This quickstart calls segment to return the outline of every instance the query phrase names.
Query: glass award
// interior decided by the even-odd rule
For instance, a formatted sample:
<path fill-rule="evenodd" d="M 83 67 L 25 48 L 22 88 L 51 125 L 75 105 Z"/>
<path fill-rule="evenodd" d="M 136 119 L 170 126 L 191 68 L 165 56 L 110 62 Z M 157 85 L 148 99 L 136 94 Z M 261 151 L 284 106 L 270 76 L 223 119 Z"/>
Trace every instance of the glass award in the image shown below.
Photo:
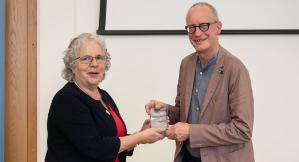
<path fill-rule="evenodd" d="M 168 122 L 167 118 L 168 114 L 168 108 L 164 107 L 165 108 L 157 109 L 152 108 L 150 113 L 150 117 L 151 127 L 154 128 L 167 128 L 168 126 Z"/>

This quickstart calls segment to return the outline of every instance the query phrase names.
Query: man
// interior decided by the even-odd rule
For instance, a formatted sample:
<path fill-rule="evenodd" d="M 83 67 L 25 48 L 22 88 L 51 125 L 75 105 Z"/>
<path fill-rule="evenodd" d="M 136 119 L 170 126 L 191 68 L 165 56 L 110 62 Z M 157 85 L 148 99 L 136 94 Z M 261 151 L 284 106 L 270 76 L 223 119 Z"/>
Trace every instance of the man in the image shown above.
<path fill-rule="evenodd" d="M 147 114 L 153 108 L 159 109 L 163 107 L 168 106 L 170 111 L 169 112 L 170 125 L 166 133 L 167 137 L 176 141 L 176 149 L 174 161 L 178 162 L 254 162 L 253 146 L 251 141 L 253 126 L 253 95 L 248 71 L 241 61 L 225 49 L 219 44 L 218 37 L 222 28 L 222 23 L 218 18 L 217 12 L 214 7 L 207 3 L 200 2 L 193 5 L 189 10 L 186 17 L 186 29 L 191 43 L 195 49 L 195 52 L 189 55 L 182 60 L 177 88 L 177 94 L 175 102 L 175 106 L 168 105 L 160 101 L 152 100 L 146 105 Z"/>

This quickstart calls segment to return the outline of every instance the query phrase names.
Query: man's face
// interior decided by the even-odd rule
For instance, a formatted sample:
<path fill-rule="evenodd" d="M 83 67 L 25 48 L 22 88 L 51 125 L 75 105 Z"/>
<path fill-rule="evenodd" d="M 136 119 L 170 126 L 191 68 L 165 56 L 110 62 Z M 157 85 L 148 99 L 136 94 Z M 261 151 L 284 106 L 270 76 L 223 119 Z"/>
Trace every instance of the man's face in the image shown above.
<path fill-rule="evenodd" d="M 221 32 L 222 24 L 219 20 L 218 22 L 217 19 L 210 8 L 206 6 L 196 6 L 192 8 L 191 8 L 188 13 L 186 19 L 186 25 L 193 25 L 197 26 L 201 24 L 204 25 L 201 23 L 208 23 L 208 30 L 206 31 L 201 31 L 198 26 L 196 28 L 194 33 L 188 33 L 189 39 L 191 43 L 195 49 L 198 53 L 208 52 L 211 51 L 218 46 L 218 36 Z M 207 27 L 206 25 L 205 28 Z"/>

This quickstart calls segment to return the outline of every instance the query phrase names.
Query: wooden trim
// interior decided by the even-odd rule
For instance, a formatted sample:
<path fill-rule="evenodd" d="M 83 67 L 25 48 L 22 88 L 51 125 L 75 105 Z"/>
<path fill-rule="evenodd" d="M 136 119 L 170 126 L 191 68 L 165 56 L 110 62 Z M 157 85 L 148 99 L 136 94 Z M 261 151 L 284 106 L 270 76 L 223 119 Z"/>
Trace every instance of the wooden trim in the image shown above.
<path fill-rule="evenodd" d="M 28 27 L 27 29 L 28 33 L 27 43 L 28 51 L 28 59 L 27 63 L 28 71 L 28 95 L 27 99 L 28 103 L 28 137 L 27 136 L 28 142 L 28 147 L 27 145 L 28 151 L 28 162 L 37 162 L 37 0 L 28 0 L 28 19 L 27 17 Z"/>
<path fill-rule="evenodd" d="M 36 64 L 37 57 L 36 42 L 37 41 L 36 34 L 36 13 L 37 9 L 36 4 L 36 0 L 6 0 L 5 47 L 5 139 L 4 154 L 5 162 L 37 162 L 37 150 L 36 116 L 37 105 Z"/>

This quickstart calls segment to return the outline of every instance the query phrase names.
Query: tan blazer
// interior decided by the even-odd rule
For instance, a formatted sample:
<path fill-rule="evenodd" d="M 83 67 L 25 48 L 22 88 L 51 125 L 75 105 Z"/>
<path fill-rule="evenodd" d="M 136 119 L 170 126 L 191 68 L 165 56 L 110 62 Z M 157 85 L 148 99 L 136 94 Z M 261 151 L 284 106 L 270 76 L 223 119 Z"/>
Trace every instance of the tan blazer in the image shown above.
<path fill-rule="evenodd" d="M 224 48 L 220 47 L 216 63 L 205 94 L 199 115 L 199 124 L 191 124 L 190 129 L 190 144 L 192 148 L 200 148 L 200 151 L 202 162 L 254 162 L 254 158 L 253 147 L 251 139 L 252 135 L 254 114 L 253 109 L 254 105 L 251 84 L 248 71 L 241 61 L 226 50 Z M 182 122 L 186 122 L 190 104 L 196 65 L 197 58 L 197 54 L 193 53 L 184 58 L 181 63 L 180 72 L 177 88 L 176 105 L 170 110 L 170 117 L 171 123 Z M 175 162 L 179 162 L 178 154 L 183 144 L 177 142 L 174 160 Z"/>

